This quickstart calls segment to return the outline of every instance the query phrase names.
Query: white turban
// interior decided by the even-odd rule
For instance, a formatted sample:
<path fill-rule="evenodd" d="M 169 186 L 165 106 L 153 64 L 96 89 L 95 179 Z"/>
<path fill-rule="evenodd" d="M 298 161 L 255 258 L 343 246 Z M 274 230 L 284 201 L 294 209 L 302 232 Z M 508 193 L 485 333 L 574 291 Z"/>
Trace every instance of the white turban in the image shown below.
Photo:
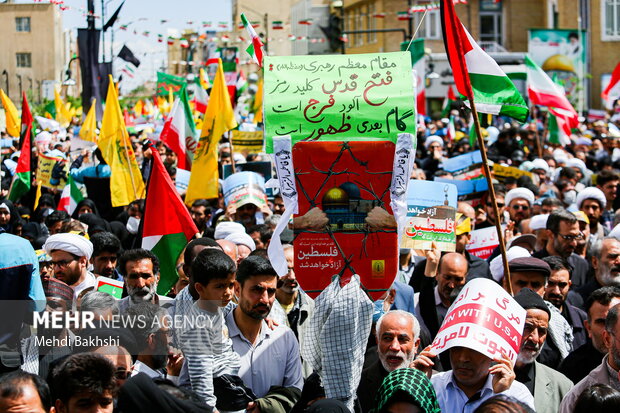
<path fill-rule="evenodd" d="M 553 155 L 555 160 L 559 163 L 563 163 L 567 162 L 568 158 L 568 157 L 567 153 L 563 150 L 559 148 L 558 148 L 554 150 Z"/>
<path fill-rule="evenodd" d="M 489 265 L 491 274 L 494 280 L 500 283 L 504 277 L 504 268 L 501 254 L 492 259 Z M 528 250 L 522 247 L 518 246 L 512 246 L 506 253 L 508 262 L 512 261 L 513 259 L 525 257 L 532 257 Z"/>
<path fill-rule="evenodd" d="M 47 144 L 51 142 L 52 136 L 49 132 L 45 131 L 43 131 L 36 135 L 35 139 L 35 143 Z"/>
<path fill-rule="evenodd" d="M 0 209 L 2 209 L 6 210 L 10 212 L 10 210 L 9 206 L 5 203 L 4 202 L 0 204 Z"/>
<path fill-rule="evenodd" d="M 61 250 L 80 257 L 85 257 L 90 260 L 93 250 L 93 244 L 89 240 L 82 236 L 70 233 L 60 233 L 49 236 L 42 248 L 49 254 L 54 250 Z"/>
<path fill-rule="evenodd" d="M 237 245 L 243 245 L 247 247 L 252 251 L 256 250 L 256 246 L 254 240 L 246 233 L 235 232 L 228 235 L 225 239 L 234 243 Z"/>
<path fill-rule="evenodd" d="M 587 173 L 587 168 L 585 164 L 581 159 L 575 158 L 571 158 L 566 161 L 566 166 L 571 167 L 576 167 L 580 169 L 581 173 L 585 176 Z"/>
<path fill-rule="evenodd" d="M 606 205 L 606 199 L 604 193 L 599 189 L 595 187 L 588 187 L 578 193 L 576 200 L 576 206 L 580 209 L 583 202 L 587 199 L 593 199 L 599 202 L 601 209 L 605 209 Z"/>
<path fill-rule="evenodd" d="M 620 240 L 620 224 L 617 224 L 608 235 L 607 237 L 614 238 Z"/>
<path fill-rule="evenodd" d="M 534 170 L 541 169 L 545 171 L 545 173 L 549 173 L 549 166 L 545 160 L 538 158 L 531 162 L 532 166 L 531 170 Z"/>
<path fill-rule="evenodd" d="M 526 188 L 518 187 L 520 188 L 515 188 L 511 190 L 506 194 L 505 199 L 505 206 L 509 206 L 512 200 L 521 198 L 527 200 L 530 206 L 532 206 L 535 200 L 535 197 L 532 191 Z"/>
<path fill-rule="evenodd" d="M 432 135 L 432 136 L 427 137 L 424 143 L 426 149 L 428 149 L 431 144 L 434 143 L 439 143 L 443 148 L 444 144 L 443 139 L 440 137 L 436 135 Z"/>
<path fill-rule="evenodd" d="M 549 214 L 540 214 L 533 216 L 530 220 L 530 228 L 533 232 L 534 231 L 541 229 L 546 229 L 546 225 Z"/>
<path fill-rule="evenodd" d="M 241 224 L 236 222 L 232 222 L 224 221 L 217 224 L 214 235 L 214 239 L 218 240 L 219 239 L 225 239 L 229 235 L 233 233 L 245 233 L 245 227 Z"/>

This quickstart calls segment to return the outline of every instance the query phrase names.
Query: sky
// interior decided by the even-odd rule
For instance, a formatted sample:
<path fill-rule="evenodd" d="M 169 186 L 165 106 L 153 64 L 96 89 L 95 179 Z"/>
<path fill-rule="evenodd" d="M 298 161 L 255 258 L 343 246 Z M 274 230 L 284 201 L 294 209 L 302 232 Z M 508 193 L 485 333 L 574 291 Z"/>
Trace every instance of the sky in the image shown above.
<path fill-rule="evenodd" d="M 126 0 L 118 19 L 113 27 L 114 33 L 113 51 L 115 55 L 119 52 L 123 45 L 127 45 L 141 61 L 140 67 L 136 69 L 133 79 L 123 75 L 122 90 L 129 91 L 149 80 L 156 79 L 156 72 L 166 61 L 166 51 L 167 45 L 165 40 L 168 35 L 178 36 L 185 29 L 193 28 L 202 34 L 205 30 L 218 30 L 217 26 L 220 21 L 231 23 L 231 0 Z M 64 29 L 72 31 L 73 36 L 77 39 L 77 28 L 86 28 L 86 19 L 84 12 L 87 6 L 87 0 L 64 0 L 63 4 L 69 8 L 62 12 Z M 95 0 L 95 14 L 99 16 L 104 3 L 106 21 L 124 0 Z M 128 64 L 121 59 L 115 58 L 114 63 L 115 75 L 120 74 L 119 70 Z M 110 58 L 111 28 L 106 33 L 106 59 Z M 206 29 L 201 26 L 203 21 L 212 22 L 212 28 Z M 164 43 L 158 43 L 157 34 L 164 35 Z M 96 18 L 96 28 L 102 27 L 101 19 Z M 119 29 L 120 25 L 129 24 L 127 31 Z M 31 3 L 34 1 L 18 0 L 17 3 Z M 148 38 L 142 34 L 146 31 L 150 32 Z M 169 21 L 162 24 L 164 19 Z M 187 23 L 193 21 L 192 26 Z"/>

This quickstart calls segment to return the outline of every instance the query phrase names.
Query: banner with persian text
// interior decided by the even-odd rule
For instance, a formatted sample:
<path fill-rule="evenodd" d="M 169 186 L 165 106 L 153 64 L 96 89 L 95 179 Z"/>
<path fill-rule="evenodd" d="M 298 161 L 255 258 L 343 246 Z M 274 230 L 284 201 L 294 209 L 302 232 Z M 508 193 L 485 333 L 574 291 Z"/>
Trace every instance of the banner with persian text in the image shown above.
<path fill-rule="evenodd" d="M 398 134 L 405 132 L 416 135 L 415 96 L 410 54 L 406 52 L 345 55 L 264 57 L 265 76 L 264 91 L 265 143 L 267 153 L 273 153 L 272 137 L 290 135 L 294 146 L 299 141 L 311 142 L 318 141 L 368 141 L 387 140 L 395 143 Z"/>

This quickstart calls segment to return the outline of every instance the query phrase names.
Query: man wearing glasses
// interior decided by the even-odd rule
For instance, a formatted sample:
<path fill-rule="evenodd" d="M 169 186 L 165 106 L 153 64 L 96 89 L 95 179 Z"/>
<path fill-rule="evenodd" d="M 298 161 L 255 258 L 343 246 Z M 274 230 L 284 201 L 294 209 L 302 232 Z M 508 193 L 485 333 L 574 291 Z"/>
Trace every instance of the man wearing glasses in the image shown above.
<path fill-rule="evenodd" d="M 54 277 L 70 286 L 74 292 L 74 303 L 77 303 L 77 298 L 82 291 L 90 287 L 96 287 L 96 278 L 88 269 L 89 261 L 93 251 L 93 244 L 84 237 L 76 234 L 68 233 L 58 233 L 49 237 L 43 247 L 47 254 L 51 255 L 54 273 Z"/>
<path fill-rule="evenodd" d="M 578 288 L 582 286 L 586 283 L 586 279 L 589 269 L 589 264 L 585 259 L 575 253 L 579 240 L 583 239 L 583 234 L 580 230 L 578 219 L 574 214 L 564 209 L 557 209 L 550 214 L 547 220 L 546 227 L 547 242 L 544 248 L 533 254 L 534 257 L 541 259 L 550 256 L 557 256 L 566 259 L 573 269 L 571 276 L 571 280 L 573 288 Z"/>
<path fill-rule="evenodd" d="M 520 232 L 519 227 L 521 221 L 530 218 L 531 209 L 535 199 L 533 192 L 526 188 L 513 188 L 505 195 L 505 205 L 507 206 L 511 221 L 513 221 L 515 225 L 515 233 Z"/>

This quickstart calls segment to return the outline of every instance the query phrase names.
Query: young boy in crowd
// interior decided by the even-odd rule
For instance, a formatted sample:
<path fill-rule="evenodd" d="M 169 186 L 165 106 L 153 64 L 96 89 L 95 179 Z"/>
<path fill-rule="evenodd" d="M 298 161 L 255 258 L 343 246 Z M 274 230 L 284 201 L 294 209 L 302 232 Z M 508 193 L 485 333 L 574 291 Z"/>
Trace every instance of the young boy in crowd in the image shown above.
<path fill-rule="evenodd" d="M 221 411 L 243 410 L 250 400 L 240 401 L 220 397 L 229 394 L 233 385 L 242 385 L 241 379 L 236 375 L 240 367 L 240 357 L 234 351 L 225 322 L 223 310 L 233 298 L 236 275 L 236 264 L 221 250 L 208 248 L 200 252 L 192 264 L 192 273 L 199 298 L 194 304 L 187 316 L 188 327 L 183 330 L 180 335 L 181 348 L 186 358 L 189 377 L 192 388 L 208 405 Z"/>

